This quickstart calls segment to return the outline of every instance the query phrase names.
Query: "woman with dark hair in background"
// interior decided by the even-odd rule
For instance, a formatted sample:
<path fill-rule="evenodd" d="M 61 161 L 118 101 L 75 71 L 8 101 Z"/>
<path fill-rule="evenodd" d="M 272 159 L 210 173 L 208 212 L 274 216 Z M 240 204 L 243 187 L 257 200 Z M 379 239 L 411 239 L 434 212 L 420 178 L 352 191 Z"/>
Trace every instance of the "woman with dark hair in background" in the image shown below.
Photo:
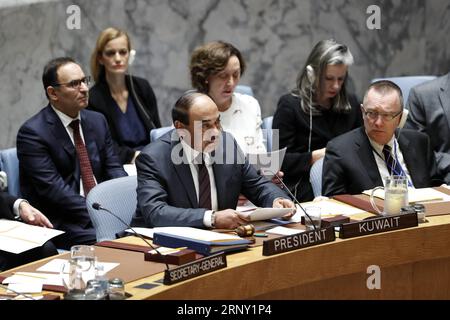
<path fill-rule="evenodd" d="M 190 70 L 192 86 L 200 92 L 208 94 L 213 99 L 217 106 L 220 113 L 220 120 L 223 129 L 231 133 L 238 143 L 243 152 L 248 153 L 262 153 L 266 152 L 266 148 L 264 144 L 261 126 L 261 112 L 259 103 L 254 97 L 244 94 L 236 93 L 235 89 L 239 82 L 246 68 L 246 64 L 240 51 L 230 43 L 219 41 L 211 42 L 196 48 L 192 54 L 190 64 Z"/>
<path fill-rule="evenodd" d="M 149 130 L 161 127 L 155 95 L 147 80 L 126 74 L 132 54 L 130 39 L 127 33 L 115 28 L 107 28 L 101 32 L 97 40 L 96 46 L 91 56 L 91 72 L 96 84 L 90 90 L 89 109 L 100 112 L 105 115 L 108 122 L 116 151 L 123 164 L 133 163 L 142 148 L 150 142 Z"/>
<path fill-rule="evenodd" d="M 360 107 L 356 97 L 345 92 L 348 75 L 348 67 L 353 64 L 353 57 L 350 51 L 345 45 L 337 43 L 333 40 L 322 40 L 314 46 L 303 68 L 298 74 L 296 87 L 292 92 L 281 97 L 274 116 L 272 128 L 279 130 L 279 148 L 287 147 L 286 155 L 282 167 L 285 174 L 284 181 L 300 201 L 308 201 L 314 199 L 309 177 L 311 166 L 325 155 L 325 148 L 328 141 L 339 135 L 358 127 L 362 124 L 362 117 Z"/>

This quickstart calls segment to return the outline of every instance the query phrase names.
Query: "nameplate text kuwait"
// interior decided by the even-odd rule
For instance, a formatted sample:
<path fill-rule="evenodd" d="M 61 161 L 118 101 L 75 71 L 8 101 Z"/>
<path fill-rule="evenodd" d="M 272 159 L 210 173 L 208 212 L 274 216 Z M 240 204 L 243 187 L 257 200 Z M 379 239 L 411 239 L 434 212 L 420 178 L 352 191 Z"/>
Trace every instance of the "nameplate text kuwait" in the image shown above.
<path fill-rule="evenodd" d="M 376 218 L 365 220 L 358 222 L 350 223 L 346 223 L 341 225 L 339 237 L 342 238 L 349 238 L 372 234 L 401 229 L 418 226 L 417 213 L 408 213 L 399 215 Z"/>
<path fill-rule="evenodd" d="M 227 267 L 226 255 L 223 251 L 222 253 L 215 254 L 178 267 L 172 269 L 166 270 L 163 283 L 166 285 L 170 285 L 176 283 L 199 276 L 205 274 Z"/>
<path fill-rule="evenodd" d="M 263 255 L 268 256 L 312 246 L 328 242 L 331 242 L 335 240 L 335 234 L 333 226 L 328 228 L 323 228 L 315 230 L 308 231 L 296 234 L 273 239 L 267 240 L 263 242 Z"/>

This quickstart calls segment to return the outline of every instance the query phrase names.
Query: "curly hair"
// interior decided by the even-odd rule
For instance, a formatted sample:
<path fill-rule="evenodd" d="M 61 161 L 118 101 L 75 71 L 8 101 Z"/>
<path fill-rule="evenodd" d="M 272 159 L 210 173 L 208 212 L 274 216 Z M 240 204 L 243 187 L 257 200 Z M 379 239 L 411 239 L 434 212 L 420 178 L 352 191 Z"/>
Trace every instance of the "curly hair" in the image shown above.
<path fill-rule="evenodd" d="M 238 58 L 240 65 L 240 75 L 242 76 L 246 67 L 243 57 L 239 50 L 231 44 L 223 41 L 214 41 L 198 47 L 193 51 L 190 62 L 190 70 L 192 87 L 203 93 L 208 93 L 209 89 L 208 80 L 209 77 L 218 73 L 225 69 L 230 57 L 235 56 Z"/>

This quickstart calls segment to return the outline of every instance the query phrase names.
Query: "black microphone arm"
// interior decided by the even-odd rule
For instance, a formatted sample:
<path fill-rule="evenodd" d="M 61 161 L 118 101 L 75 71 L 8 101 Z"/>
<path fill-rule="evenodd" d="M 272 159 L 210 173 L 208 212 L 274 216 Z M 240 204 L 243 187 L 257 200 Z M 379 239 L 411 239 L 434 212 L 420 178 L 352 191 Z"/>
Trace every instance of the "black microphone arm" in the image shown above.
<path fill-rule="evenodd" d="M 135 231 L 132 227 L 121 218 L 107 209 L 101 206 L 99 203 L 96 202 L 92 204 L 92 207 L 96 210 L 102 210 L 107 212 L 116 218 L 121 222 L 128 228 L 133 231 L 134 234 L 140 238 L 150 247 L 162 257 L 168 271 L 169 267 L 166 261 L 166 257 L 162 254 L 140 234 Z"/>
<path fill-rule="evenodd" d="M 292 199 L 296 205 L 298 205 L 305 215 L 308 218 L 312 225 L 314 229 L 314 231 L 317 231 L 317 229 L 311 217 L 307 213 L 303 207 L 293 194 L 291 192 L 289 189 L 282 180 L 282 178 L 278 176 L 278 174 L 267 168 L 264 168 L 257 171 L 264 174 L 265 171 L 267 171 L 275 176 L 282 185 Z"/>

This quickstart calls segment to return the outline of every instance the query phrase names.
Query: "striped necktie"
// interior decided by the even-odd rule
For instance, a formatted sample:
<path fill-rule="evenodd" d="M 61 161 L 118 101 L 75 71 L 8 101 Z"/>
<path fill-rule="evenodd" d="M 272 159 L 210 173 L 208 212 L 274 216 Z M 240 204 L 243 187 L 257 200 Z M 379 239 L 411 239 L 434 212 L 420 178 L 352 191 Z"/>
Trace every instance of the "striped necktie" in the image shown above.
<path fill-rule="evenodd" d="M 390 175 L 405 176 L 405 174 L 399 162 L 396 158 L 393 157 L 391 153 L 392 149 L 389 145 L 384 145 L 383 149 L 383 153 L 386 164 L 388 170 Z"/>
<path fill-rule="evenodd" d="M 199 190 L 199 208 L 203 208 L 211 210 L 212 209 L 211 198 L 211 188 L 209 174 L 203 157 L 202 156 L 202 161 L 198 164 L 198 168 Z"/>
<path fill-rule="evenodd" d="M 80 134 L 79 124 L 80 120 L 73 120 L 69 125 L 73 130 L 74 141 L 77 155 L 80 166 L 81 176 L 85 196 L 87 196 L 90 190 L 96 185 L 92 168 L 88 155 L 88 153 Z"/>

